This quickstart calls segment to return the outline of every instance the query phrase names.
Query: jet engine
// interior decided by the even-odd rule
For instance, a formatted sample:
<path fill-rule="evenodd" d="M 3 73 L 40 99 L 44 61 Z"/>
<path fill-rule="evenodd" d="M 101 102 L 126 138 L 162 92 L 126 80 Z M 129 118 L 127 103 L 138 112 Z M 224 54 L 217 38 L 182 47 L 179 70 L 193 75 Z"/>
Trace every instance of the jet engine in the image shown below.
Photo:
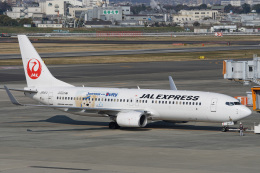
<path fill-rule="evenodd" d="M 130 112 L 122 112 L 118 113 L 116 120 L 117 124 L 122 127 L 145 127 L 147 123 L 147 119 L 146 115 L 142 112 L 132 111 L 128 111 Z"/>

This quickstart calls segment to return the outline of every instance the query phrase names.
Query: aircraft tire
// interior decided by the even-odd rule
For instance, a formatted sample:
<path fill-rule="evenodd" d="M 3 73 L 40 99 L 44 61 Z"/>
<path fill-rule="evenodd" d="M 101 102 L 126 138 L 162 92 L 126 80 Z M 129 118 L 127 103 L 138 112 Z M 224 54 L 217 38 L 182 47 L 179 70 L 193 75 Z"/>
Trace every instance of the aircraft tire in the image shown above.
<path fill-rule="evenodd" d="M 225 127 L 222 127 L 222 132 L 227 132 L 227 127 L 223 126 Z"/>
<path fill-rule="evenodd" d="M 109 124 L 109 128 L 112 129 L 120 129 L 120 126 L 115 122 L 110 122 Z"/>

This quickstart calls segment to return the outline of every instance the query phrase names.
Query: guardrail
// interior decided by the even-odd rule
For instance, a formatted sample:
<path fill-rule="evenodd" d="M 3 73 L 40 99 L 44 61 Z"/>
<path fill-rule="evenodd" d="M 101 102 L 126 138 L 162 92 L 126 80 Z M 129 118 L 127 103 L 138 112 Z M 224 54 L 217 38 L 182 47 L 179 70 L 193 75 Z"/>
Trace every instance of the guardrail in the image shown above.
<path fill-rule="evenodd" d="M 215 36 L 215 32 L 211 33 L 204 33 L 184 32 L 159 32 L 149 33 L 138 31 L 137 32 L 133 31 L 122 31 L 124 32 L 118 31 L 106 31 L 108 32 L 101 31 L 103 32 L 85 33 L 21 33 L 30 37 L 114 37 L 118 36 L 123 37 L 131 37 L 135 36 L 142 37 L 167 37 L 186 36 Z M 240 36 L 247 35 L 260 35 L 260 32 L 247 33 L 243 32 L 235 32 L 231 33 L 223 33 L 223 36 L 242 35 Z M 11 36 L 16 36 L 19 34 L 11 34 Z"/>

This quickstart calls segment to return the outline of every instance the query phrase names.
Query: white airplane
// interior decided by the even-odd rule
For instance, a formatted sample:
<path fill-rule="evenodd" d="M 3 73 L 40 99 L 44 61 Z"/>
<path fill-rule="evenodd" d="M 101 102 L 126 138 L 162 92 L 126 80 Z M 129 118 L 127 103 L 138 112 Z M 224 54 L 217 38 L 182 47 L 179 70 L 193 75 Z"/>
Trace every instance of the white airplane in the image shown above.
<path fill-rule="evenodd" d="M 27 87 L 23 89 L 8 89 L 5 85 L 4 87 L 12 103 L 16 105 L 46 107 L 57 109 L 74 114 L 89 116 L 95 113 L 99 116 L 104 116 L 108 117 L 112 120 L 109 124 L 109 128 L 114 129 L 122 127 L 145 127 L 149 121 L 164 121 L 179 122 L 194 121 L 217 122 L 235 122 L 250 115 L 252 111 L 243 105 L 234 98 L 223 94 L 209 92 L 193 91 L 182 91 L 177 89 L 171 77 L 169 77 L 170 85 L 171 90 L 140 89 L 139 87 L 136 89 L 114 88 L 77 87 L 59 80 L 52 75 L 29 40 L 26 35 L 19 35 L 18 37 L 23 63 L 27 83 Z M 20 104 L 11 93 L 10 90 L 21 91 L 27 96 L 41 103 L 40 105 Z"/>

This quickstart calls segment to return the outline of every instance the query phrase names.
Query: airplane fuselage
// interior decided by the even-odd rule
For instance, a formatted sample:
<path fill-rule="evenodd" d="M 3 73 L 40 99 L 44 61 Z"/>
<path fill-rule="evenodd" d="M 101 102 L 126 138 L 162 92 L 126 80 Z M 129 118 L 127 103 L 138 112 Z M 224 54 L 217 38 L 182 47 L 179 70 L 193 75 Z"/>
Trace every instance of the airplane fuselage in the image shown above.
<path fill-rule="evenodd" d="M 50 88 L 46 87 L 40 88 L 39 86 L 37 94 L 30 93 L 26 93 L 26 95 L 44 104 L 49 105 L 88 108 L 105 108 L 115 110 L 145 110 L 152 115 L 153 120 L 184 121 L 204 121 L 219 122 L 236 121 L 242 118 L 249 113 L 248 109 L 243 105 L 228 104 L 231 103 L 238 103 L 238 101 L 232 97 L 223 94 L 208 92 L 177 90 L 160 90 L 138 89 L 103 88 L 83 87 L 70 87 L 56 88 L 54 87 Z M 91 115 L 88 113 L 99 113 L 95 111 L 91 112 L 89 111 L 70 109 L 62 109 L 63 111 L 67 111 L 71 113 L 83 115 Z M 110 113 L 109 116 L 113 116 L 113 113 Z"/>

